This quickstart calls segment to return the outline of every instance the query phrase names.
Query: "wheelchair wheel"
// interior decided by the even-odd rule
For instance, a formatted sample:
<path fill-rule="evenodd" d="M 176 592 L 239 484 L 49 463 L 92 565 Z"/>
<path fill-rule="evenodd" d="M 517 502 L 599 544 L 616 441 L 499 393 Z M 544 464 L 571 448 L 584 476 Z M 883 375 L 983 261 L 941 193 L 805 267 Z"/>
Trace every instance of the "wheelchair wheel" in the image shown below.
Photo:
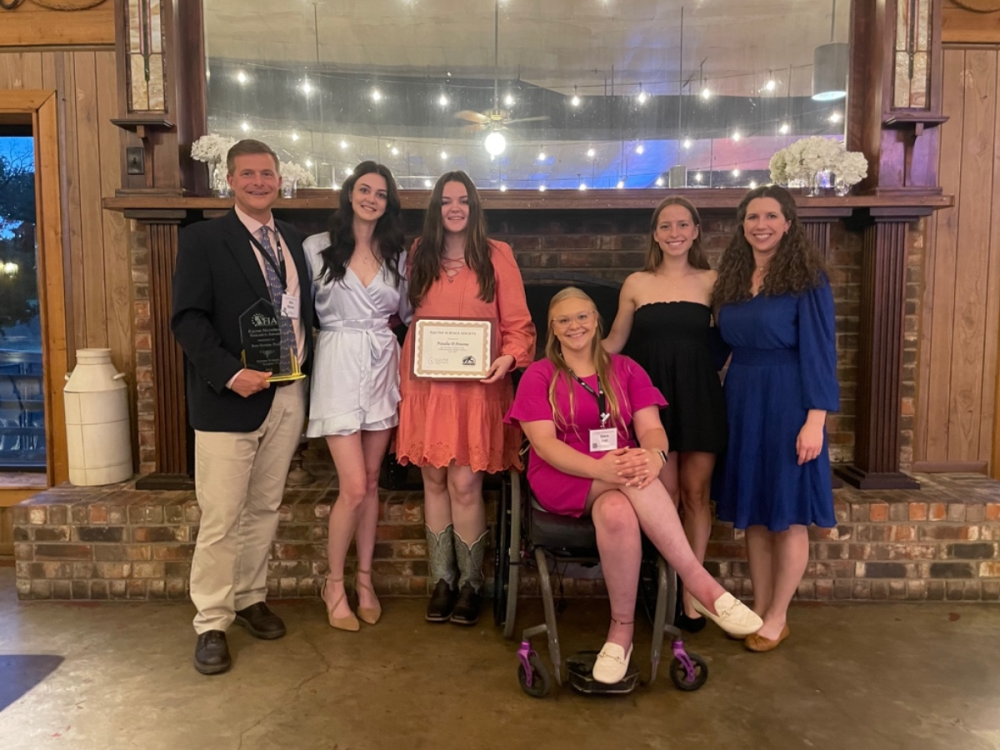
<path fill-rule="evenodd" d="M 509 587 L 509 579 L 510 561 L 509 557 L 511 484 L 511 475 L 507 474 L 502 478 L 499 498 L 497 502 L 495 523 L 494 580 L 493 612 L 495 625 L 501 627 L 505 624 L 507 605 L 507 594 Z"/>
<path fill-rule="evenodd" d="M 518 473 L 512 470 L 509 474 L 510 482 L 510 509 L 508 525 L 506 584 L 504 588 L 504 597 L 506 605 L 506 610 L 504 616 L 504 637 L 509 640 L 514 636 L 520 581 L 519 577 L 521 560 L 522 476 Z"/>
<path fill-rule="evenodd" d="M 522 690 L 531 697 L 538 698 L 543 698 L 548 694 L 551 688 L 551 677 L 548 671 L 542 663 L 540 657 L 536 654 L 532 653 L 529 657 L 529 662 L 532 672 L 532 683 L 529 687 L 527 683 L 527 676 L 523 664 L 519 664 L 518 669 L 518 680 Z"/>
<path fill-rule="evenodd" d="M 670 667 L 670 677 L 675 686 L 681 691 L 694 691 L 700 689 L 708 679 L 708 664 L 700 655 L 688 652 L 688 656 L 694 668 L 693 678 L 688 674 L 687 670 L 681 661 L 675 657 L 672 661 Z"/>

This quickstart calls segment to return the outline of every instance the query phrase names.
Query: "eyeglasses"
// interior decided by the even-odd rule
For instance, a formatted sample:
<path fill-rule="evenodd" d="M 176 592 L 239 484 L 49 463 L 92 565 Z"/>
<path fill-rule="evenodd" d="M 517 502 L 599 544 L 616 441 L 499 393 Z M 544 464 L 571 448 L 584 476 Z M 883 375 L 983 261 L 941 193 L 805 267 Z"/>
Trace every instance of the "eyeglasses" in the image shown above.
<path fill-rule="evenodd" d="M 554 328 L 565 330 L 573 324 L 586 325 L 595 315 L 597 311 L 592 311 L 578 313 L 574 316 L 565 316 L 558 318 L 554 318 L 551 322 Z"/>

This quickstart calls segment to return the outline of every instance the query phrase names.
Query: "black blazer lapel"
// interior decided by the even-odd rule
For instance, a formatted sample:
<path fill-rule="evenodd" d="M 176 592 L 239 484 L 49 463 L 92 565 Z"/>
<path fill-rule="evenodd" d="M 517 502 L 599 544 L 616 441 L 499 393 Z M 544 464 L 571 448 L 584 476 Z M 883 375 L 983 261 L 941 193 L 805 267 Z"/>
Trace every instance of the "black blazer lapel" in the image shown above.
<path fill-rule="evenodd" d="M 226 233 L 226 246 L 232 254 L 254 292 L 260 298 L 270 302 L 270 293 L 256 256 L 251 246 L 249 233 L 236 215 L 236 211 L 232 210 L 223 217 Z"/>

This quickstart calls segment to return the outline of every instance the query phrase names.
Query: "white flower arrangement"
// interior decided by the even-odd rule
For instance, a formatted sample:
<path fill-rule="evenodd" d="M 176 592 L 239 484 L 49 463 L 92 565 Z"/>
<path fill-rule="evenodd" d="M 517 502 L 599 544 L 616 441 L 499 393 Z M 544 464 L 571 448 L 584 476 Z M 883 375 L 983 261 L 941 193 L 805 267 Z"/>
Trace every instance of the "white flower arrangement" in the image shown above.
<path fill-rule="evenodd" d="M 786 184 L 796 181 L 805 181 L 810 183 L 818 172 L 829 171 L 833 173 L 838 181 L 849 186 L 861 181 L 867 174 L 868 163 L 863 154 L 858 152 L 848 152 L 841 141 L 817 136 L 813 136 L 795 142 L 774 154 L 770 161 L 770 172 L 772 181 L 779 184 Z"/>
<path fill-rule="evenodd" d="M 286 162 L 281 163 L 280 169 L 281 175 L 284 182 L 293 182 L 296 188 L 309 187 L 316 187 L 316 182 L 314 176 L 310 170 L 294 162 Z"/>
<path fill-rule="evenodd" d="M 209 134 L 201 137 L 192 144 L 191 155 L 192 159 L 210 164 L 220 164 L 225 161 L 229 150 L 237 140 L 216 134 Z"/>

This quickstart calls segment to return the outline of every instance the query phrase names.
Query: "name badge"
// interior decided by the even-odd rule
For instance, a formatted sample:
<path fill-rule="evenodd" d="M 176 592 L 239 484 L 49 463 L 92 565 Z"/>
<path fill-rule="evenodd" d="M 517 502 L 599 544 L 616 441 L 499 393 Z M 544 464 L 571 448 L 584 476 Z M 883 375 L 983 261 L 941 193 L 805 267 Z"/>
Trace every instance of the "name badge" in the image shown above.
<path fill-rule="evenodd" d="M 300 313 L 300 300 L 298 296 L 294 296 L 287 294 L 283 294 L 281 302 L 281 312 L 282 316 L 295 320 L 299 319 Z"/>
<path fill-rule="evenodd" d="M 590 452 L 604 452 L 617 449 L 617 438 L 618 434 L 616 428 L 590 430 Z"/>

